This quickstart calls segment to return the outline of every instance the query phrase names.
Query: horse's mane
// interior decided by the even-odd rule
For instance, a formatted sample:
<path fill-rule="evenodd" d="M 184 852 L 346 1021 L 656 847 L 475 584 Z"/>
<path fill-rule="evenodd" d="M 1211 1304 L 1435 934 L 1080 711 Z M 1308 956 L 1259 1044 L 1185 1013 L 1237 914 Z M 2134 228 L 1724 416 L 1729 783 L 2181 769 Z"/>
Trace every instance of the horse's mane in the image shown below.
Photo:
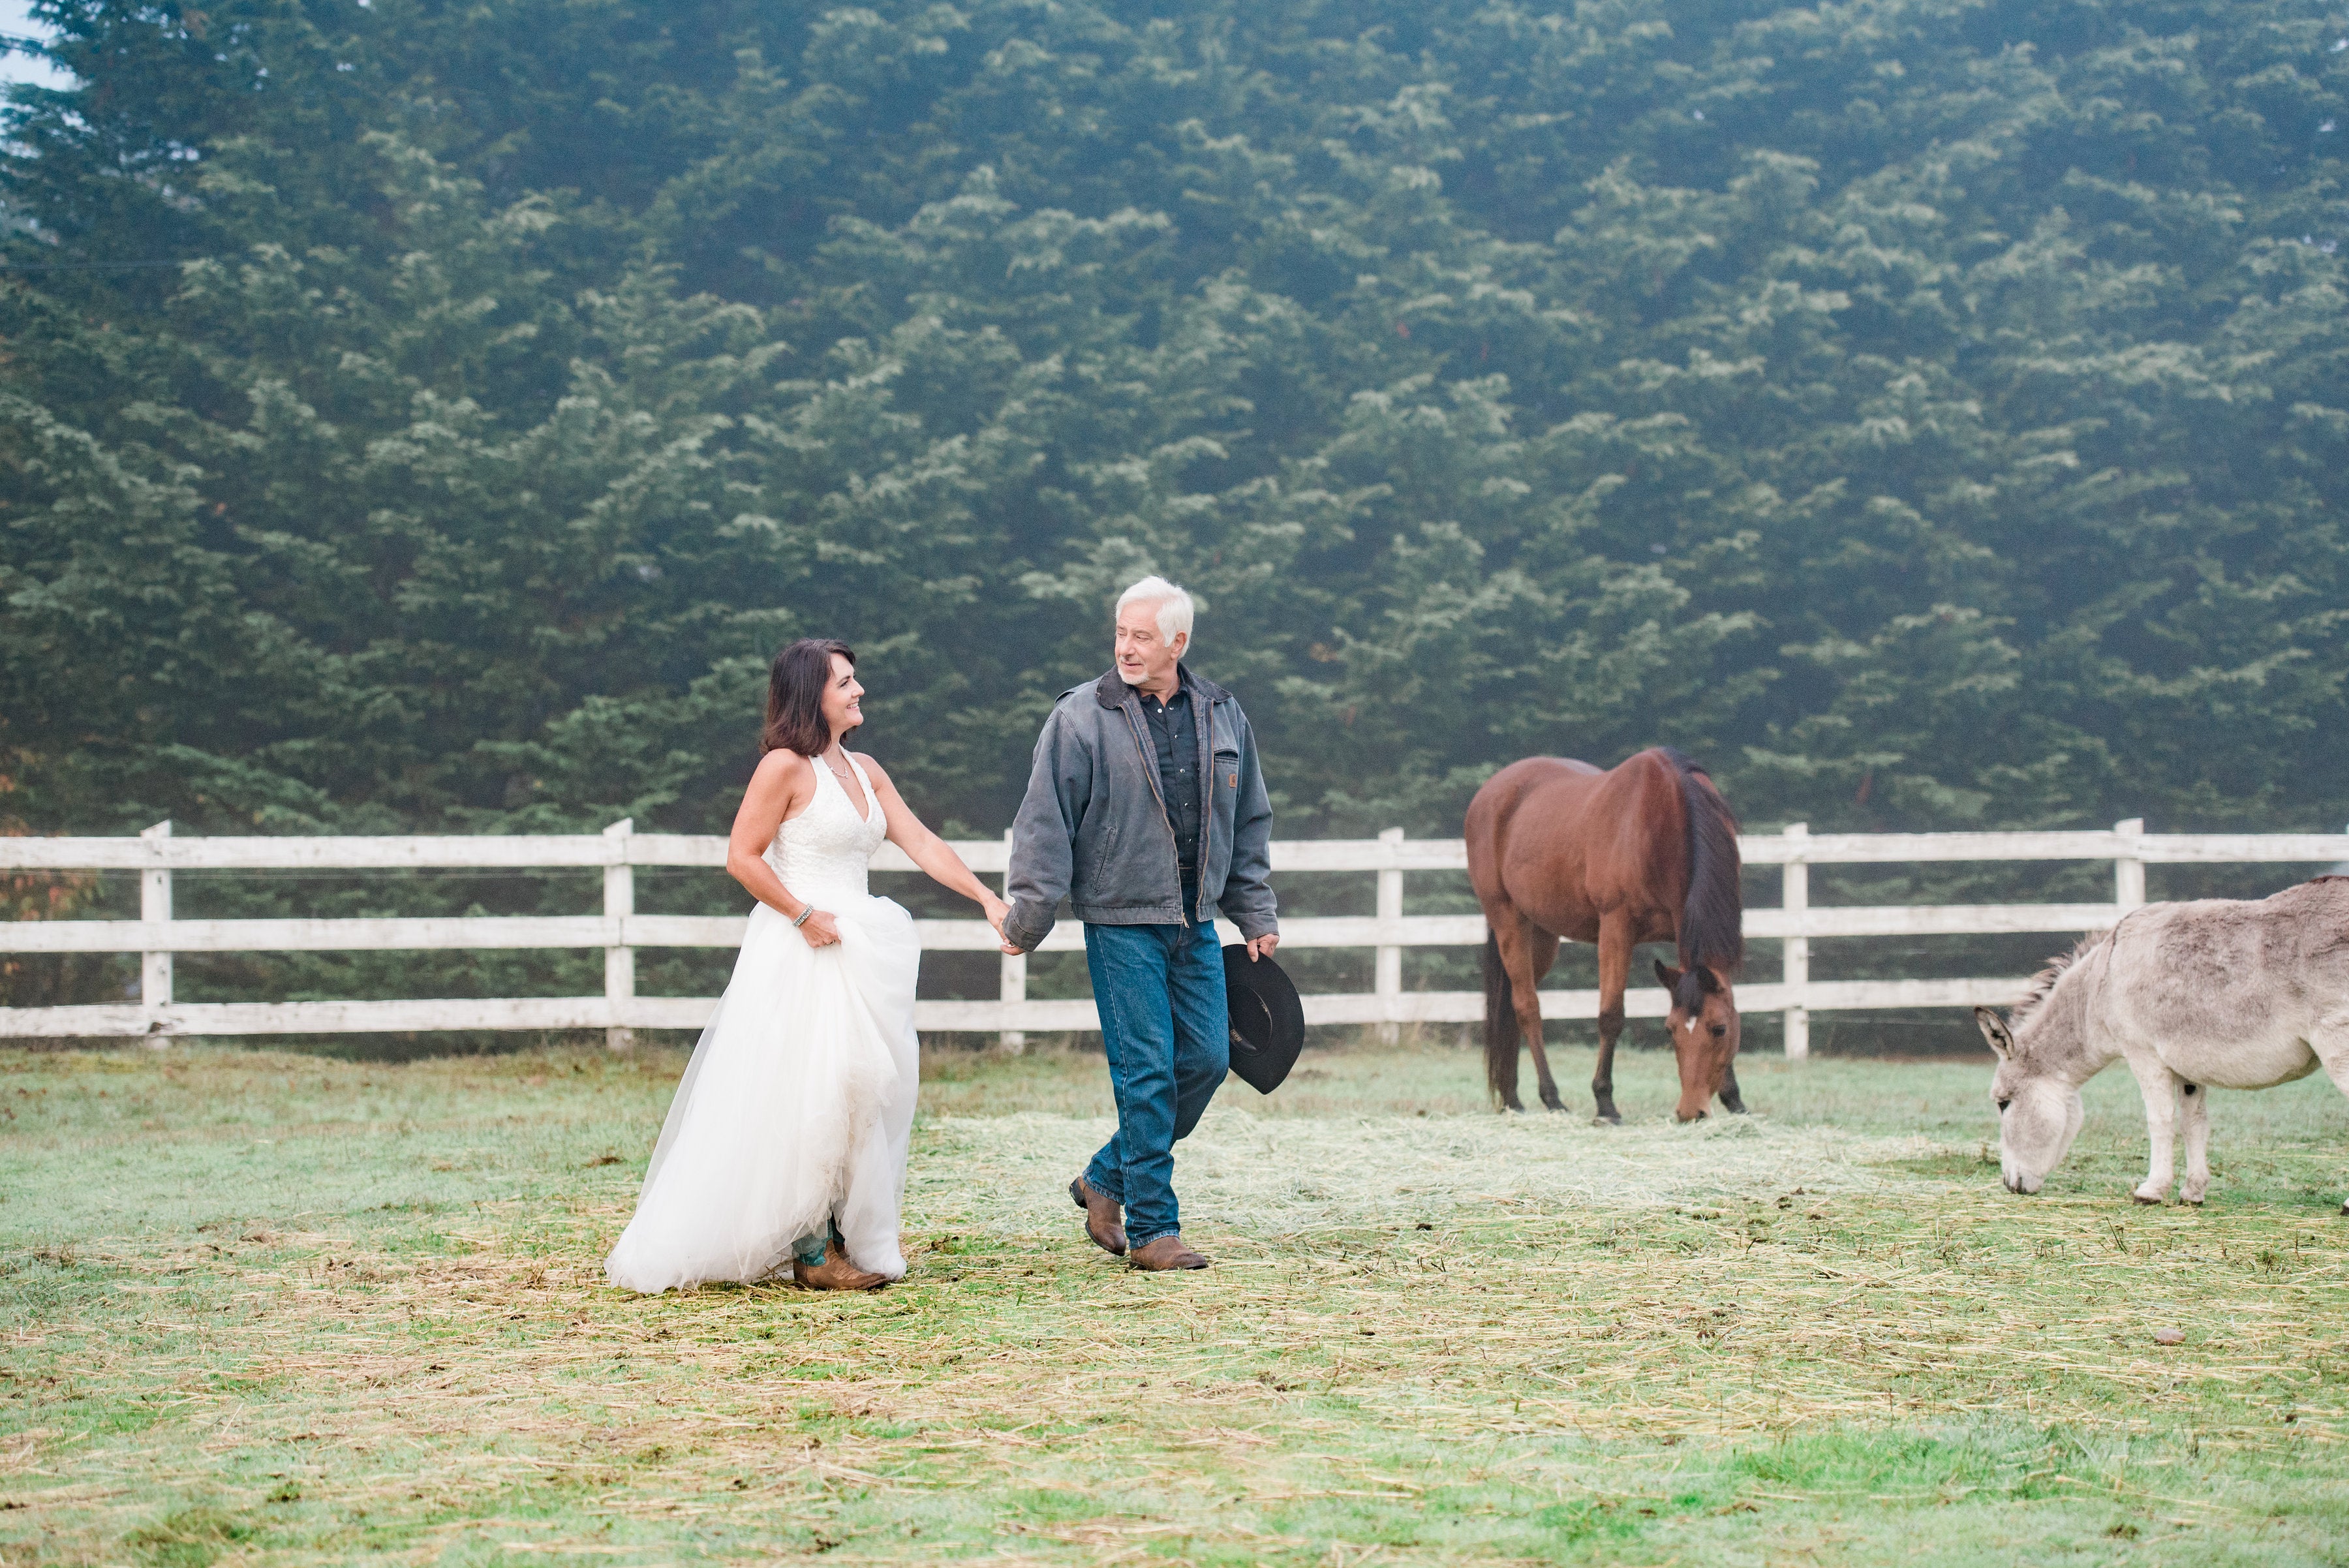
<path fill-rule="evenodd" d="M 1744 955 L 1741 862 L 1737 844 L 1738 823 L 1705 771 L 1675 748 L 1659 748 L 1676 774 L 1687 824 L 1689 880 L 1678 931 L 1679 961 L 1693 992 L 1698 967 L 1714 967 L 1733 975 L 1742 968 Z"/>
<path fill-rule="evenodd" d="M 2046 1001 L 2064 974 L 2111 938 L 2113 931 L 2109 929 L 2086 935 L 2068 952 L 2057 955 L 2031 981 L 2023 997 L 2009 1008 L 2008 1023 L 2011 1033 L 2019 1033 L 2029 1017 Z"/>

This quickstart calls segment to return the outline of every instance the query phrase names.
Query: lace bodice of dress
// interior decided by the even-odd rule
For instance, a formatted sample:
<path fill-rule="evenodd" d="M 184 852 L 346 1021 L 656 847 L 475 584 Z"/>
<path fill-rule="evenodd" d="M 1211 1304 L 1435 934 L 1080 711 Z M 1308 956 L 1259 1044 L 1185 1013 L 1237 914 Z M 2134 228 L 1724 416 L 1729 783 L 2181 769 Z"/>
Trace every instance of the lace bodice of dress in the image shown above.
<path fill-rule="evenodd" d="M 869 778 L 853 756 L 849 760 L 864 790 L 868 810 L 861 818 L 838 779 L 821 757 L 812 760 L 818 778 L 815 796 L 802 812 L 781 824 L 766 857 L 788 889 L 799 897 L 820 905 L 824 895 L 867 897 L 869 859 L 886 837 L 886 824 Z"/>

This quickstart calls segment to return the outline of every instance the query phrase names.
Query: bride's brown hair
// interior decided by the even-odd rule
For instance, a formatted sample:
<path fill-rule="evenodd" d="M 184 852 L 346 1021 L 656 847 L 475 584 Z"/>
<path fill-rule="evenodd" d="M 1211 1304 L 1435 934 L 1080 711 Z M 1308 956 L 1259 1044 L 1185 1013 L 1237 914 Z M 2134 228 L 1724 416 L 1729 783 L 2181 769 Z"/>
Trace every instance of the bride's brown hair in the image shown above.
<path fill-rule="evenodd" d="M 833 736 L 822 711 L 822 698 L 832 679 L 832 657 L 836 654 L 855 665 L 855 654 L 847 645 L 834 639 L 801 639 L 783 648 L 772 659 L 761 742 L 762 753 L 783 749 L 812 760 L 829 750 Z"/>

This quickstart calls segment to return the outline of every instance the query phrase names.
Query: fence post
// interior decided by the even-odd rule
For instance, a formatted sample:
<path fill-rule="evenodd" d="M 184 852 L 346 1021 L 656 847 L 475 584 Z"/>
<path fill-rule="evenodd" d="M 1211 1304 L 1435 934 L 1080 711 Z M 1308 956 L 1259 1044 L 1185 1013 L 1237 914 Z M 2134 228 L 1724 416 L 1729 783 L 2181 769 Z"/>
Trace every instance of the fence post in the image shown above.
<path fill-rule="evenodd" d="M 2123 842 L 2115 863 L 2115 901 L 2122 915 L 2147 903 L 2145 861 L 2131 851 L 2139 847 L 2134 841 L 2143 836 L 2145 826 L 2143 818 L 2133 818 L 2116 823 L 2113 831 Z"/>
<path fill-rule="evenodd" d="M 626 1021 L 632 1013 L 636 990 L 635 953 L 626 941 L 626 921 L 634 914 L 633 867 L 626 859 L 627 839 L 634 830 L 632 817 L 611 825 L 602 831 L 605 837 L 613 841 L 614 860 L 606 862 L 604 872 L 604 915 L 612 924 L 616 944 L 605 950 L 605 991 L 611 1019 L 606 1031 L 606 1045 L 612 1051 L 627 1051 L 636 1043 L 633 1029 Z"/>
<path fill-rule="evenodd" d="M 151 1048 L 161 1049 L 171 1043 L 161 1011 L 171 1006 L 173 999 L 173 953 L 168 950 L 142 952 L 140 994 L 145 1035 Z M 140 881 L 140 916 L 142 922 L 168 922 L 173 919 L 171 874 L 168 867 L 153 866 L 142 872 Z M 171 839 L 172 824 L 167 819 L 140 833 L 141 839 L 155 844 Z"/>
<path fill-rule="evenodd" d="M 1026 998 L 1027 956 L 1005 954 L 1000 957 L 999 998 L 1006 1004 L 1025 1002 Z M 1015 1029 L 1000 1032 L 999 1045 L 1009 1054 L 1023 1054 L 1026 1041 L 1024 1031 Z M 1004 893 L 1008 899 L 1009 879 L 1008 867 L 1013 841 L 1013 830 L 1006 829 L 1004 833 L 1007 864 Z"/>
<path fill-rule="evenodd" d="M 1789 1060 L 1806 1060 L 1809 1054 L 1809 1009 L 1800 1004 L 1809 980 L 1809 938 L 1792 935 L 1783 940 L 1784 981 L 1797 1004 L 1788 1006 L 1783 1014 L 1785 1055 Z M 1783 833 L 1789 841 L 1788 858 L 1782 867 L 1783 882 L 1782 907 L 1789 911 L 1808 909 L 1808 863 L 1797 857 L 1804 852 L 1800 841 L 1808 837 L 1807 823 L 1788 824 Z"/>
<path fill-rule="evenodd" d="M 1402 947 L 1381 942 L 1375 953 L 1374 985 L 1381 1021 L 1377 1027 L 1377 1039 L 1381 1044 L 1395 1044 L 1400 1039 L 1399 1010 L 1402 989 Z M 1381 868 L 1377 874 L 1376 915 L 1382 927 L 1402 921 L 1403 873 L 1398 868 Z M 1405 831 L 1400 826 L 1382 831 L 1378 838 L 1381 845 L 1401 846 Z"/>

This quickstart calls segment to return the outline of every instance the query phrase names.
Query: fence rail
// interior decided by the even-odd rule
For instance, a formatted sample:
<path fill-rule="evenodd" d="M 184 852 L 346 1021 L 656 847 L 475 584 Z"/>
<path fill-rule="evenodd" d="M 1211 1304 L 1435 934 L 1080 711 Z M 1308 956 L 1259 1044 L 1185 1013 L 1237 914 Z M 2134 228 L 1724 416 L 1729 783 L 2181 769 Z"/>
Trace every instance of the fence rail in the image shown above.
<path fill-rule="evenodd" d="M 745 917 L 636 913 L 635 867 L 723 867 L 723 837 L 636 833 L 626 821 L 585 836 L 177 838 L 164 822 L 135 837 L 0 838 L 0 871 L 135 870 L 141 887 L 140 920 L 22 920 L 0 923 L 0 953 L 140 952 L 141 990 L 136 1003 L 0 1009 L 0 1037 L 143 1036 L 159 1044 L 177 1036 L 459 1030 L 605 1030 L 616 1046 L 638 1029 L 698 1029 L 716 999 L 637 996 L 634 956 L 642 948 L 729 948 L 741 941 Z M 1808 975 L 1812 939 L 2078 932 L 2105 927 L 2144 902 L 2147 864 L 2313 864 L 2349 860 L 2349 835 L 2147 835 L 2134 819 L 2105 831 L 1812 836 L 1802 824 L 1739 840 L 1745 864 L 1782 867 L 1782 906 L 1746 910 L 1746 935 L 1783 942 L 1781 978 L 1740 985 L 1744 1011 L 1784 1013 L 1786 1054 L 1806 1056 L 1812 1011 L 1963 1006 L 2010 1000 L 2022 977 L 1816 982 Z M 172 999 L 172 955 L 177 952 L 601 949 L 605 953 L 604 994 L 557 998 L 189 1003 Z M 1480 946 L 1486 932 L 1481 915 L 1403 915 L 1405 875 L 1465 868 L 1462 840 L 1411 840 L 1395 828 L 1372 840 L 1280 840 L 1270 848 L 1274 873 L 1351 872 L 1376 876 L 1374 916 L 1289 918 L 1281 925 L 1284 947 L 1374 950 L 1372 991 L 1305 997 L 1307 1022 L 1317 1024 L 1460 1023 L 1482 1019 L 1479 992 L 1405 992 L 1401 980 L 1404 948 Z M 570 916 L 214 919 L 173 918 L 173 872 L 427 869 L 602 869 L 602 912 Z M 1813 907 L 1808 899 L 1810 866 L 1945 862 L 2111 861 L 2115 898 L 2108 903 Z M 918 1002 L 915 1020 L 923 1031 L 996 1032 L 1015 1044 L 1030 1031 L 1097 1030 L 1092 1002 L 1028 999 L 1025 959 L 1005 957 L 997 999 Z M 995 951 L 996 940 L 981 920 L 917 920 L 921 945 L 932 950 Z M 1562 1020 L 1597 1017 L 1596 991 L 1543 992 L 1544 1013 Z M 954 846 L 975 871 L 1002 873 L 1011 849 L 1009 836 Z M 1659 988 L 1640 987 L 1626 1000 L 1631 1016 L 1661 1016 L 1666 1002 Z M 1066 921 L 1042 944 L 1046 952 L 1081 950 L 1081 929 Z M 873 862 L 880 873 L 916 869 L 890 845 Z"/>

